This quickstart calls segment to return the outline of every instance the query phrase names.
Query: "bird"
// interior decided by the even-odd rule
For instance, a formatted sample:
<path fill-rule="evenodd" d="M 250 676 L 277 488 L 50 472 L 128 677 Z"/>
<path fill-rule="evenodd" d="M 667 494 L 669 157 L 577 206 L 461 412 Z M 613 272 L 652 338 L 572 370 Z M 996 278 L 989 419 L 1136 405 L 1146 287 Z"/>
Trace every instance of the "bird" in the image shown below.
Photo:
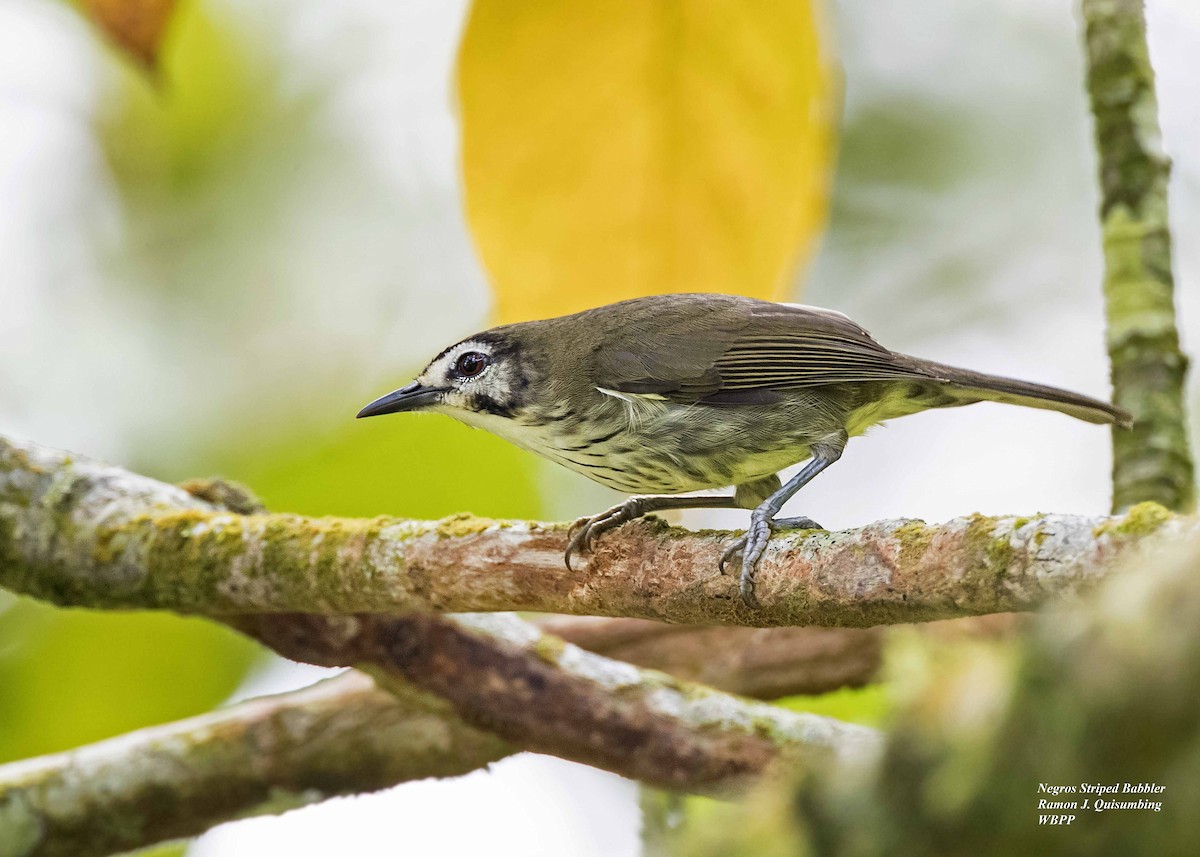
<path fill-rule="evenodd" d="M 749 528 L 722 553 L 720 571 L 740 555 L 738 590 L 747 608 L 761 607 L 755 592 L 755 570 L 773 532 L 823 528 L 808 516 L 777 517 L 787 500 L 841 457 L 849 439 L 885 421 L 926 410 L 991 401 L 1056 411 L 1091 423 L 1130 426 L 1130 413 L 1107 402 L 1058 388 L 958 368 L 890 351 L 846 315 L 829 309 L 722 294 L 659 294 L 626 300 L 559 317 L 501 325 L 462 339 L 436 355 L 414 381 L 367 404 L 357 418 L 412 411 L 440 413 L 489 432 L 632 497 L 606 511 L 577 520 L 569 530 L 564 559 L 570 570 L 573 555 L 589 553 L 600 535 L 651 512 L 689 508 L 739 508 L 751 510 Z M 784 483 L 778 472 L 803 460 L 804 466 Z M 730 486 L 732 494 L 694 494 Z"/>

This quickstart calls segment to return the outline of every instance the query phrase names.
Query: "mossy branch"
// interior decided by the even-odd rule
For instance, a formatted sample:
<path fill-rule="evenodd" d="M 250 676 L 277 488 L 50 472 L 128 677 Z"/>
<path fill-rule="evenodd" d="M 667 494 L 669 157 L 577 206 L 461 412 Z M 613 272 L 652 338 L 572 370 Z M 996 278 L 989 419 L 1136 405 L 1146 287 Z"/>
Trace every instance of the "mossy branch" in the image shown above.
<path fill-rule="evenodd" d="M 335 796 L 362 793 L 418 779 L 457 776 L 518 751 L 518 747 L 458 719 L 446 705 L 421 693 L 393 694 L 381 689 L 365 674 L 353 670 L 302 690 L 256 699 L 175 723 L 149 728 L 66 752 L 0 766 L 0 857 L 96 857 L 196 835 L 220 823 L 263 814 L 275 814 Z M 881 660 L 882 629 L 793 629 L 689 628 L 637 620 L 560 618 L 541 623 L 542 629 L 595 651 L 644 665 L 656 665 L 725 690 L 769 696 L 805 692 L 814 693 L 874 679 Z M 940 638 L 1010 637 L 1018 616 L 1010 614 L 922 625 L 921 630 Z"/>
<path fill-rule="evenodd" d="M 582 651 L 508 615 L 465 617 L 288 614 L 240 615 L 223 613 L 221 619 L 286 655 L 323 665 L 358 665 L 395 694 L 443 717 L 454 730 L 485 729 L 513 748 L 550 753 L 672 789 L 724 792 L 749 783 L 784 758 L 794 762 L 831 758 L 852 761 L 869 757 L 878 740 L 870 730 L 743 700 Z M 177 489 L 31 445 L 7 442 L 0 446 L 0 568 L 5 580 L 27 583 L 48 567 L 56 575 L 76 573 L 73 584 L 57 578 L 71 597 L 104 588 L 125 589 L 139 556 L 132 537 L 115 547 L 98 532 L 121 531 L 121 521 L 132 521 L 133 530 L 160 515 L 178 516 L 186 511 L 219 513 L 213 506 Z M 214 824 L 234 811 L 232 805 L 188 792 L 194 782 L 181 783 L 178 791 L 131 777 L 114 813 L 88 799 L 87 787 L 54 794 L 53 807 L 40 809 L 28 790 L 34 770 L 33 792 L 42 798 L 63 784 L 55 772 L 63 766 L 30 764 L 0 797 L 0 841 L 20 844 L 19 857 L 70 852 L 79 828 L 137 819 L 145 833 L 110 831 L 96 835 L 97 842 L 125 836 L 172 835 L 185 811 L 172 804 L 178 800 Z M 247 811 L 257 811 L 265 784 L 275 785 L 259 763 L 259 774 L 240 797 Z M 196 583 L 195 570 L 180 568 L 183 579 Z M 97 543 L 114 553 L 96 560 Z M 291 773 L 285 764 L 282 779 L 286 793 Z M 101 580 L 87 580 L 97 568 L 102 569 Z M 171 592 L 188 584 L 176 580 Z"/>
<path fill-rule="evenodd" d="M 971 516 L 933 527 L 917 521 L 883 521 L 855 530 L 794 535 L 773 540 L 760 567 L 758 590 L 763 609 L 749 610 L 738 599 L 735 580 L 716 571 L 728 534 L 672 529 L 654 521 L 636 522 L 604 536 L 583 567 L 570 572 L 561 562 L 566 530 L 560 525 L 458 517 L 435 523 L 395 519 L 311 519 L 293 515 L 237 514 L 162 483 L 33 444 L 0 438 L 0 586 L 64 606 L 158 609 L 215 616 L 299 612 L 316 614 L 529 611 L 649 618 L 684 624 L 767 626 L 822 625 L 862 627 L 1023 610 L 1088 587 L 1104 577 L 1116 557 L 1154 531 L 1180 532 L 1198 528 L 1195 519 L 1174 517 L 1158 506 L 1144 504 L 1117 518 L 1041 514 L 1030 518 Z"/>
<path fill-rule="evenodd" d="M 724 794 L 749 784 L 773 767 L 832 763 L 849 768 L 872 760 L 879 741 L 872 730 L 739 699 L 579 650 L 511 616 L 441 618 L 429 617 L 270 615 L 230 618 L 228 623 L 297 659 L 328 665 L 358 663 L 394 695 L 384 694 L 356 673 L 299 692 L 255 701 L 177 724 L 149 729 L 64 754 L 0 766 L 0 857 L 96 856 L 194 834 L 232 818 L 283 810 L 336 795 L 373 790 L 408 780 L 460 774 L 520 749 L 550 753 L 673 789 Z"/>
<path fill-rule="evenodd" d="M 1134 414 L 1133 430 L 1114 429 L 1113 510 L 1120 511 L 1149 500 L 1181 513 L 1195 508 L 1194 472 L 1184 400 L 1184 382 L 1189 360 L 1181 353 L 1176 323 L 1167 199 L 1169 161 L 1162 150 L 1152 67 L 1149 60 L 1142 0 L 1080 0 L 1084 22 L 1088 92 L 1094 117 L 1101 197 L 1100 211 L 1105 262 L 1104 294 L 1114 402 Z"/>
<path fill-rule="evenodd" d="M 146 729 L 63 753 L 0 766 L 0 857 L 96 857 L 199 834 L 220 823 L 253 815 L 275 813 L 336 796 L 367 792 L 410 780 L 461 775 L 514 751 L 507 743 L 413 699 L 402 699 L 378 688 L 368 676 L 352 672 L 296 692 L 258 699 L 176 723 Z"/>
<path fill-rule="evenodd" d="M 157 607 L 216 616 L 294 658 L 325 664 L 359 665 L 403 699 L 441 717 L 455 730 L 484 729 L 500 740 L 489 747 L 532 749 L 599 766 L 652 784 L 682 790 L 723 791 L 756 778 L 782 758 L 861 760 L 872 757 L 876 741 L 871 731 L 746 702 L 578 650 L 512 617 L 435 617 L 429 609 L 475 607 L 495 610 L 525 604 L 545 582 L 552 597 L 533 602 L 549 610 L 649 603 L 648 615 L 736 622 L 750 618 L 731 595 L 723 600 L 684 574 L 690 565 L 716 558 L 724 538 L 643 524 L 610 534 L 587 570 L 571 574 L 557 564 L 565 537 L 560 527 L 453 519 L 440 525 L 384 519 L 353 521 L 260 514 L 247 502 L 241 515 L 168 485 L 32 444 L 0 439 L 0 584 L 57 603 L 104 607 Z M 807 615 L 853 624 L 896 620 L 911 601 L 907 620 L 1032 605 L 1052 595 L 1074 592 L 1104 578 L 1114 558 L 1155 531 L 1196 531 L 1196 522 L 1144 505 L 1123 518 L 964 519 L 935 529 L 916 522 L 884 522 L 859 531 L 790 540 L 793 552 L 771 558 L 763 586 L 772 624 Z M 69 832 L 83 823 L 78 816 L 30 815 L 28 794 L 0 805 L 7 842 L 26 836 L 24 854 L 50 853 L 46 831 Z M 262 805 L 261 791 L 250 790 L 245 812 Z M 118 821 L 140 811 L 135 803 L 111 814 Z M 68 803 L 87 816 L 104 806 Z M 352 613 L 359 607 L 401 614 Z M 173 829 L 146 822 L 146 831 Z"/>
<path fill-rule="evenodd" d="M 669 843 L 671 854 L 734 857 L 749 854 L 819 854 L 834 857 L 884 857 L 888 855 L 964 855 L 998 857 L 1020 854 L 1084 857 L 1091 855 L 1192 855 L 1200 838 L 1200 814 L 1191 810 L 1200 800 L 1200 609 L 1200 540 L 1192 540 L 1120 572 L 1083 602 L 1035 616 L 1030 632 L 1004 645 L 939 647 L 911 643 L 897 654 L 892 672 L 899 696 L 879 765 L 847 773 L 808 770 L 789 789 L 766 783 L 743 804 L 695 815 Z"/>

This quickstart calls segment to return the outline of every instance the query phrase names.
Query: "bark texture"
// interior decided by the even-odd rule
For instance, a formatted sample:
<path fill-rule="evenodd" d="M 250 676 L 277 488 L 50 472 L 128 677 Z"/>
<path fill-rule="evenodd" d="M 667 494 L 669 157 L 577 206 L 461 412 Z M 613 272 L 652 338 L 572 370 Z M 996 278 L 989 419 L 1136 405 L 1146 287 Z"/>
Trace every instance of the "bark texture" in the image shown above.
<path fill-rule="evenodd" d="M 424 691 L 468 723 L 494 733 L 522 748 L 596 766 L 657 786 L 693 792 L 730 793 L 749 784 L 783 756 L 794 764 L 830 755 L 849 760 L 869 754 L 878 738 L 872 730 L 745 700 L 590 653 L 541 633 L 528 623 L 508 615 L 388 617 L 374 614 L 336 617 L 296 614 L 237 617 L 229 623 L 288 657 L 325 666 L 358 665 L 386 687 Z"/>
<path fill-rule="evenodd" d="M 1195 479 L 1184 404 L 1184 382 L 1189 359 L 1181 352 L 1176 324 L 1167 197 L 1170 162 L 1162 150 L 1153 73 L 1147 50 L 1143 0 L 1081 0 L 1087 69 L 1087 88 L 1094 118 L 1101 194 L 1100 212 L 1105 262 L 1106 340 L 1110 358 L 1114 402 L 1134 414 L 1133 430 L 1114 429 L 1113 510 L 1119 512 L 1146 500 L 1176 511 L 1190 512 L 1195 506 Z"/>
<path fill-rule="evenodd" d="M 549 752 L 668 788 L 723 793 L 746 785 L 785 758 L 791 764 L 835 757 L 847 765 L 870 756 L 878 742 L 872 730 L 746 701 L 583 651 L 510 616 L 458 616 L 294 613 L 234 614 L 221 609 L 221 619 L 291 657 L 325 665 L 359 665 L 400 698 L 440 717 L 453 734 L 489 741 L 480 764 L 504 748 Z M 82 605 L 104 589 L 126 589 L 145 553 L 155 548 L 138 540 L 137 529 L 163 515 L 201 514 L 200 526 L 218 515 L 241 516 L 199 498 L 198 493 L 253 512 L 253 504 L 206 490 L 192 493 L 31 445 L 6 444 L 0 457 L 0 571 L 6 585 L 33 595 L 54 591 L 57 603 Z M 279 788 L 286 804 L 307 772 L 288 768 L 271 775 L 260 770 L 219 796 L 203 795 L 187 777 L 178 786 L 154 778 L 164 768 L 147 766 L 148 783 L 130 775 L 112 813 L 97 813 L 86 783 L 59 764 L 31 762 L 0 787 L 0 842 L 15 855 L 67 853 L 85 837 L 100 843 L 146 844 L 175 835 L 184 815 L 218 822 L 236 811 L 261 811 L 263 790 Z M 188 585 L 206 585 L 193 552 L 158 571 L 177 580 L 159 579 L 152 591 L 181 593 Z M 419 763 L 405 758 L 385 767 L 383 781 L 408 778 L 425 763 L 431 776 L 443 772 L 437 753 Z M 244 562 L 261 561 L 265 578 L 288 568 L 243 553 Z M 215 766 L 227 770 L 238 753 L 255 753 L 242 742 Z M 363 788 L 378 788 L 377 770 L 364 765 Z M 290 516 L 269 516 L 285 522 L 270 532 L 286 540 Z M 217 597 L 221 604 L 240 603 L 237 587 Z M 151 756 L 161 762 L 167 742 L 152 740 Z M 337 607 L 318 600 L 308 608 L 338 613 Z M 40 590 L 36 582 L 44 572 L 56 583 Z M 112 821 L 114 830 L 80 830 Z M 309 561 L 320 564 L 318 540 Z M 471 725 L 503 740 L 473 733 Z M 246 606 L 262 606 L 255 592 Z M 115 542 L 108 536 L 115 530 L 126 534 Z M 462 752 L 467 768 L 477 757 Z M 342 711 L 353 719 L 354 705 Z"/>
<path fill-rule="evenodd" d="M 0 766 L 0 857 L 96 857 L 199 834 L 222 822 L 258 814 L 275 813 L 339 795 L 367 792 L 414 779 L 460 775 L 514 751 L 506 743 L 412 699 L 406 701 L 378 688 L 368 676 L 353 672 L 297 692 L 262 698 L 176 723 L 146 729 L 67 752 Z"/>
<path fill-rule="evenodd" d="M 847 773 L 810 771 L 797 777 L 790 789 L 767 783 L 743 805 L 717 808 L 692 822 L 670 844 L 671 852 L 690 857 L 810 853 L 843 857 L 928 854 L 997 857 L 1012 855 L 1194 855 L 1200 838 L 1200 777 L 1200 708 L 1200 574 L 1200 541 L 1118 574 L 1084 603 L 1038 616 L 1032 635 L 998 647 L 927 648 L 906 653 L 895 676 L 904 697 L 878 765 Z M 1069 824 L 1041 823 L 1049 815 L 1074 818 Z M 1087 792 L 1085 784 L 1116 790 Z"/>
<path fill-rule="evenodd" d="M 525 748 L 588 763 L 671 790 L 725 793 L 753 782 L 785 760 L 792 766 L 861 770 L 877 757 L 878 737 L 870 730 L 753 703 L 583 651 L 510 616 L 435 616 L 430 609 L 538 607 L 554 609 L 638 603 L 630 588 L 651 604 L 647 614 L 681 619 L 777 624 L 811 615 L 832 623 L 863 624 L 995 611 L 1092 588 L 1107 577 L 1114 560 L 1154 533 L 1194 533 L 1197 523 L 1148 504 L 1121 518 L 971 518 L 932 528 L 918 522 L 884 522 L 856 531 L 779 541 L 771 558 L 766 619 L 747 612 L 732 595 L 716 596 L 689 568 L 721 550 L 723 539 L 644 523 L 610 534 L 587 571 L 569 576 L 559 565 L 564 532 L 559 527 L 457 518 L 437 524 L 382 519 L 355 521 L 261 514 L 252 501 L 224 488 L 186 491 L 32 444 L 0 441 L 0 585 L 64 605 L 163 608 L 212 615 L 258 638 L 287 656 L 328 665 L 358 665 L 406 703 L 434 715 L 464 741 L 494 735 L 484 755 Z M 77 837 L 76 818 L 31 809 L 27 779 L 17 778 L 17 797 L 0 804 L 0 842 L 22 842 L 21 856 L 54 852 L 59 833 Z M 143 812 L 183 815 L 187 793 L 150 786 L 143 803 L 112 814 L 115 824 Z M 264 782 L 257 779 L 239 798 L 245 811 L 260 811 Z M 279 775 L 284 801 L 316 794 Z M 166 836 L 171 824 L 142 819 L 145 837 Z M 420 769 L 397 759 L 389 777 L 414 775 Z M 54 807 L 71 806 L 70 791 L 56 797 Z M 211 815 L 226 818 L 234 809 L 226 804 Z M 435 775 L 441 762 L 435 754 L 427 764 Z"/>
<path fill-rule="evenodd" d="M 737 597 L 736 580 L 717 571 L 717 561 L 730 536 L 673 529 L 657 521 L 637 521 L 605 535 L 584 567 L 570 572 L 562 563 L 563 526 L 457 517 L 434 523 L 395 519 L 314 519 L 282 514 L 238 514 L 163 483 L 25 442 L 0 438 L 0 586 L 64 606 L 164 609 L 215 616 L 270 613 L 379 613 L 533 611 L 647 618 L 696 625 L 821 625 L 863 627 L 1031 609 L 1051 599 L 1077 594 L 1104 578 L 1116 557 L 1153 532 L 1176 533 L 1197 529 L 1197 522 L 1146 503 L 1113 518 L 1042 514 L 1030 517 L 970 516 L 939 525 L 893 519 L 846 531 L 791 535 L 772 540 L 760 568 L 757 591 L 763 609 L 750 610 Z"/>

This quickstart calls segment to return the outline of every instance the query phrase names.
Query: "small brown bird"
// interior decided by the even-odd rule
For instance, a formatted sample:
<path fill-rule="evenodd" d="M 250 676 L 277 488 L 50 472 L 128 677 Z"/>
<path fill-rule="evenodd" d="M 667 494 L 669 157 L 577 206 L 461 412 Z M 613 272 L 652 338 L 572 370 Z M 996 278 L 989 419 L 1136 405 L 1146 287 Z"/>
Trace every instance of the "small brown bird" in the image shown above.
<path fill-rule="evenodd" d="M 442 413 L 491 432 L 619 491 L 642 494 L 573 525 L 565 557 L 588 551 L 599 534 L 652 511 L 687 508 L 752 508 L 749 531 L 725 552 L 720 565 L 741 553 L 740 593 L 747 606 L 756 607 L 754 572 L 772 531 L 821 527 L 808 517 L 775 518 L 787 499 L 841 456 L 848 439 L 883 421 L 929 409 L 993 401 L 1057 411 L 1092 423 L 1130 425 L 1130 414 L 1110 404 L 1065 390 L 960 369 L 891 352 L 845 315 L 825 309 L 717 294 L 671 294 L 629 300 L 562 317 L 500 326 L 464 339 L 441 352 L 412 383 L 365 406 L 358 417 L 419 410 Z M 664 496 L 732 485 L 733 495 Z M 777 471 L 808 458 L 807 464 L 782 486 Z"/>

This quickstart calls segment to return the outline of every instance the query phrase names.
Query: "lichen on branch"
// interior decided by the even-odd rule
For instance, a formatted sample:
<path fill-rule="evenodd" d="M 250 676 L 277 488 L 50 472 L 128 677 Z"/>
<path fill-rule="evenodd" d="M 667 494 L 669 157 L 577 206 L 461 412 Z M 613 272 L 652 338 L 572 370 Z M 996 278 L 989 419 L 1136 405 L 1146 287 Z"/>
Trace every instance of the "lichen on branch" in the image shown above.
<path fill-rule="evenodd" d="M 1184 382 L 1189 359 L 1181 352 L 1176 324 L 1167 195 L 1170 165 L 1161 144 L 1153 70 L 1149 60 L 1142 0 L 1080 0 L 1084 24 L 1087 88 L 1094 118 L 1101 194 L 1100 212 L 1105 262 L 1104 292 L 1107 318 L 1106 342 L 1110 359 L 1114 402 L 1134 414 L 1133 429 L 1114 429 L 1113 509 L 1118 512 L 1140 502 L 1153 501 L 1175 511 L 1187 512 L 1195 508 L 1195 478 L 1184 403 Z"/>
<path fill-rule="evenodd" d="M 339 795 L 358 794 L 417 779 L 461 775 L 515 751 L 505 742 L 411 699 L 401 699 L 376 687 L 368 677 L 352 672 L 299 691 L 256 699 L 183 721 L 145 729 L 63 753 L 0 765 L 0 854 L 4 857 L 98 857 L 201 833 L 218 824 L 239 818 L 283 811 Z"/>
<path fill-rule="evenodd" d="M 169 485 L 43 447 L 0 437 L 0 586 L 64 606 L 158 609 L 213 616 L 272 613 L 346 613 L 497 612 L 517 610 L 657 619 L 684 624 L 770 626 L 824 625 L 863 627 L 1024 610 L 1092 586 L 1106 575 L 1116 557 L 1155 531 L 1195 530 L 1198 522 L 1147 504 L 1115 518 L 1044 514 L 1026 518 L 973 515 L 936 526 L 893 519 L 842 532 L 812 532 L 772 539 L 760 567 L 757 590 L 763 609 L 748 610 L 737 596 L 736 581 L 718 572 L 717 561 L 729 540 L 728 534 L 687 532 L 653 520 L 634 522 L 604 536 L 584 565 L 571 572 L 561 562 L 566 530 L 561 524 L 494 521 L 464 516 L 433 523 L 389 518 L 362 519 L 312 518 L 282 514 L 237 515 Z"/>

